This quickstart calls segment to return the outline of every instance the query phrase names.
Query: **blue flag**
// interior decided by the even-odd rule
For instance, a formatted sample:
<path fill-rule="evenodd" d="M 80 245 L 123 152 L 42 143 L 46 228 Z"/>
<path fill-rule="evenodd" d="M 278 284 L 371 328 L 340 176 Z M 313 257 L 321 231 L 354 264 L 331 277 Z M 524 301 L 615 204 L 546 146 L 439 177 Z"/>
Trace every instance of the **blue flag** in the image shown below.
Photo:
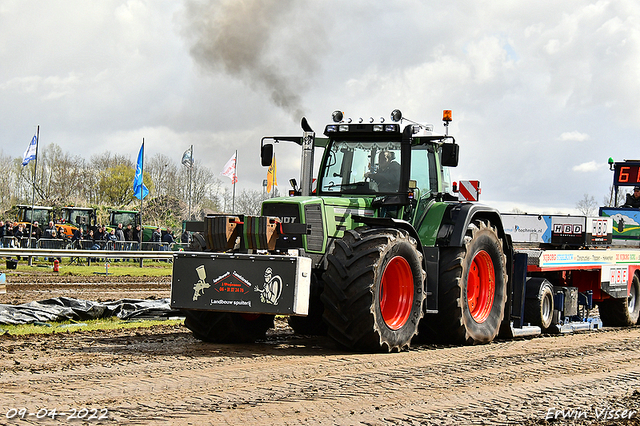
<path fill-rule="evenodd" d="M 143 183 L 143 167 L 144 147 L 144 143 L 143 141 L 138 157 L 137 162 L 136 171 L 133 184 L 134 195 L 141 200 L 148 195 L 149 191 Z"/>
<path fill-rule="evenodd" d="M 23 159 L 22 166 L 26 166 L 31 160 L 35 160 L 36 158 L 37 142 L 37 138 L 34 134 L 34 136 L 24 154 Z"/>

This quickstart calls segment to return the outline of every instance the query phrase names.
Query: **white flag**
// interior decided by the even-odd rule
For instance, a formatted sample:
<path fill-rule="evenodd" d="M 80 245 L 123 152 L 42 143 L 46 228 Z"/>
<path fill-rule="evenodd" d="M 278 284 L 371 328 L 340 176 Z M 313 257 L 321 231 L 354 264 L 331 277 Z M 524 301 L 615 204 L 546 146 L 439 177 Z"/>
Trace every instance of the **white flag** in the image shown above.
<path fill-rule="evenodd" d="M 35 160 L 36 158 L 37 142 L 37 138 L 34 134 L 34 136 L 24 154 L 23 159 L 22 166 L 26 166 L 31 160 Z"/>
<path fill-rule="evenodd" d="M 182 159 L 182 164 L 188 167 L 192 167 L 194 162 L 193 160 L 192 153 L 192 147 L 184 152 Z"/>
<path fill-rule="evenodd" d="M 231 179 L 233 184 L 237 183 L 236 166 L 236 162 L 237 150 L 236 152 L 228 161 L 225 165 L 221 174 L 230 178 Z"/>

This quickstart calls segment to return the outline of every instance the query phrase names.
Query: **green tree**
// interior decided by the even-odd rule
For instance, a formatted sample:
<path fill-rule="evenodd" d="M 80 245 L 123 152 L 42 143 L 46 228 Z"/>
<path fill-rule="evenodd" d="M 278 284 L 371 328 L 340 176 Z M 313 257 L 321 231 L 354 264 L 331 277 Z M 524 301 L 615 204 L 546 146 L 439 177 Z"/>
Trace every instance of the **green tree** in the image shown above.
<path fill-rule="evenodd" d="M 125 206 L 131 203 L 135 198 L 133 190 L 133 182 L 135 174 L 135 169 L 124 164 L 119 164 L 105 170 L 100 176 L 98 186 L 102 200 L 101 201 L 113 206 Z M 151 193 L 153 186 L 150 178 L 146 172 L 143 177 L 143 181 L 145 185 Z"/>

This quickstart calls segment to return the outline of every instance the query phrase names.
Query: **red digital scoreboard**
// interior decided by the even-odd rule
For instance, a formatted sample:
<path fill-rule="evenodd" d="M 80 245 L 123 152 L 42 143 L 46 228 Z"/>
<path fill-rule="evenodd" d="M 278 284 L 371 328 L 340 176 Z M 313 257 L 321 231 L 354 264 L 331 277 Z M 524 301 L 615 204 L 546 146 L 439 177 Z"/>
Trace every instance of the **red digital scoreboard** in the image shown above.
<path fill-rule="evenodd" d="M 614 185 L 619 186 L 633 186 L 640 185 L 640 162 L 626 162 L 622 163 L 615 163 L 614 181 Z"/>

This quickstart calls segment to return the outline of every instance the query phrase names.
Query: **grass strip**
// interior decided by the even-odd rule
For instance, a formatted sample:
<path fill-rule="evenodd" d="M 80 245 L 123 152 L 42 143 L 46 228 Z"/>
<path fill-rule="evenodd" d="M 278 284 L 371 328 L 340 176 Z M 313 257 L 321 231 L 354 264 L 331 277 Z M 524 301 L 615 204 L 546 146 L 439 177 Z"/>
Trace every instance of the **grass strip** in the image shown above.
<path fill-rule="evenodd" d="M 178 325 L 183 323 L 183 319 L 149 320 L 123 320 L 115 317 L 83 321 L 66 320 L 61 322 L 37 322 L 32 324 L 16 325 L 0 325 L 0 335 L 5 334 L 14 336 L 35 335 L 43 335 L 59 333 L 68 333 L 80 331 L 113 330 L 137 328 L 146 328 L 161 325 Z"/>

